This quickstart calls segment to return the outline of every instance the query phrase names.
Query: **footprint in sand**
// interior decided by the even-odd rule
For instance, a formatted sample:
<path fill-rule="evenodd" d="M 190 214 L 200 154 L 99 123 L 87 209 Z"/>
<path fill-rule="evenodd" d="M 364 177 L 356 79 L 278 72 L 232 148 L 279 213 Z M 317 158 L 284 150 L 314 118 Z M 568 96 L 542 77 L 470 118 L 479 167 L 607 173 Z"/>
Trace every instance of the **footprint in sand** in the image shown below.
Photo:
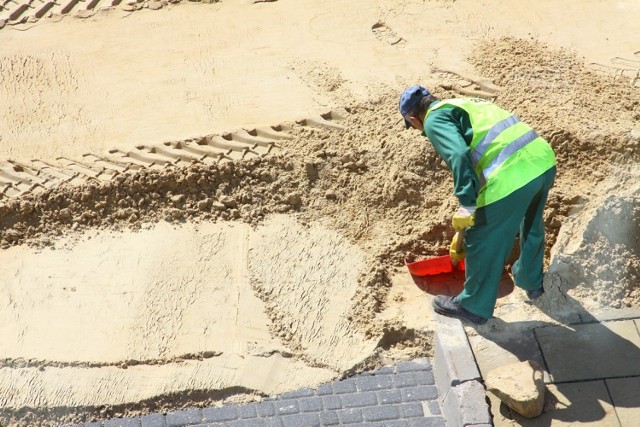
<path fill-rule="evenodd" d="M 456 70 L 441 68 L 435 68 L 433 71 L 441 76 L 444 82 L 439 85 L 446 90 L 453 90 L 465 96 L 478 97 L 488 99 L 495 99 L 503 88 L 493 83 L 490 79 L 479 76 L 475 76 Z"/>
<path fill-rule="evenodd" d="M 383 22 L 379 21 L 372 26 L 372 31 L 378 40 L 385 42 L 391 45 L 396 46 L 402 47 L 406 44 L 406 40 L 397 34 Z"/>
<path fill-rule="evenodd" d="M 628 78 L 631 86 L 634 87 L 640 87 L 640 51 L 633 52 L 635 59 L 631 59 L 624 57 L 617 56 L 610 59 L 610 64 L 592 63 L 589 64 L 590 68 L 600 71 L 613 74 L 617 77 Z"/>

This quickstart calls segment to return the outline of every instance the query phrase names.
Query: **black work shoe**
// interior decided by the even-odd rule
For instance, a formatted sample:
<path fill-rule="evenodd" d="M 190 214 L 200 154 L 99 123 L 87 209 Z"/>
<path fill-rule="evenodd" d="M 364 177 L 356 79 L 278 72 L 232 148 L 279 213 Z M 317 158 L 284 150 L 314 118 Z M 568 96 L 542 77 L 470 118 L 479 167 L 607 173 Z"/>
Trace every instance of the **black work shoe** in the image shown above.
<path fill-rule="evenodd" d="M 486 323 L 487 319 L 476 315 L 463 308 L 454 297 L 449 297 L 440 295 L 433 298 L 432 304 L 435 312 L 445 316 L 457 318 L 461 320 L 467 321 L 478 325 Z"/>
<path fill-rule="evenodd" d="M 527 290 L 526 293 L 530 300 L 534 300 L 542 296 L 545 292 L 543 286 L 541 285 L 539 289 L 533 290 Z"/>

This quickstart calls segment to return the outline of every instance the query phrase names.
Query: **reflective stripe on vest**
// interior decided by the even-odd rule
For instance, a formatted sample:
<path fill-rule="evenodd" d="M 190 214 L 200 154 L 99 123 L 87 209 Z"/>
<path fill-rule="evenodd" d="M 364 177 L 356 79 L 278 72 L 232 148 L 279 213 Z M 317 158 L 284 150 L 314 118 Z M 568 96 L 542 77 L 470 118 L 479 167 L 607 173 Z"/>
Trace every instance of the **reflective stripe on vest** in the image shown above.
<path fill-rule="evenodd" d="M 491 173 L 496 169 L 518 150 L 522 148 L 540 136 L 533 130 L 531 130 L 526 133 L 512 142 L 503 149 L 498 156 L 495 157 L 483 171 L 481 179 L 487 180 Z"/>
<path fill-rule="evenodd" d="M 478 144 L 475 148 L 471 155 L 474 167 L 475 167 L 486 150 L 498 135 L 508 128 L 519 122 L 519 118 L 514 115 L 512 115 L 499 122 L 492 127 Z"/>

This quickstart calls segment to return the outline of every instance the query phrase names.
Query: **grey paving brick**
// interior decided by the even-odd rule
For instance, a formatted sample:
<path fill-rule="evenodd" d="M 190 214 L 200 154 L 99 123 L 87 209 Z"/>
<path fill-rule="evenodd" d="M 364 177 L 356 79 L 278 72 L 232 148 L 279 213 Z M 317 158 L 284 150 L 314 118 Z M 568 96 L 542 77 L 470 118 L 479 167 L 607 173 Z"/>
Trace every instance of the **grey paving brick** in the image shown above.
<path fill-rule="evenodd" d="M 265 419 L 255 418 L 254 419 L 250 419 L 238 420 L 226 423 L 224 423 L 224 427 L 266 427 L 267 425 Z"/>
<path fill-rule="evenodd" d="M 422 403 L 414 402 L 412 403 L 405 403 L 397 406 L 400 411 L 401 417 L 406 418 L 423 417 L 425 415 L 423 411 L 423 407 Z"/>
<path fill-rule="evenodd" d="M 140 420 L 137 418 L 118 418 L 116 419 L 104 420 L 104 427 L 140 427 Z"/>
<path fill-rule="evenodd" d="M 325 383 L 327 384 L 322 384 L 317 388 L 316 393 L 318 396 L 322 396 L 332 394 L 333 390 L 330 383 Z"/>
<path fill-rule="evenodd" d="M 203 421 L 213 423 L 217 422 L 230 421 L 238 419 L 237 407 L 234 405 L 232 406 L 225 406 L 218 408 L 209 407 L 202 410 Z"/>
<path fill-rule="evenodd" d="M 284 427 L 313 427 L 320 426 L 320 419 L 317 413 L 301 413 L 299 414 L 289 415 L 282 417 Z"/>
<path fill-rule="evenodd" d="M 304 398 L 298 400 L 300 412 L 317 412 L 322 411 L 323 407 L 322 397 L 316 396 Z"/>
<path fill-rule="evenodd" d="M 141 427 L 166 427 L 166 420 L 164 414 L 151 414 L 140 417 L 141 423 Z"/>
<path fill-rule="evenodd" d="M 346 394 L 341 396 L 343 405 L 344 408 L 348 408 L 363 407 L 368 406 L 377 405 L 377 398 L 375 392 L 359 392 L 361 393 Z"/>
<path fill-rule="evenodd" d="M 418 385 L 435 385 L 435 381 L 434 374 L 432 370 L 428 371 L 415 372 L 413 377 L 415 377 Z"/>
<path fill-rule="evenodd" d="M 336 411 L 341 424 L 345 424 L 360 423 L 363 421 L 362 413 L 360 409 L 344 409 Z"/>
<path fill-rule="evenodd" d="M 398 407 L 393 405 L 387 405 L 383 406 L 366 407 L 362 409 L 363 418 L 367 421 L 381 421 L 392 420 L 400 418 L 400 412 Z"/>
<path fill-rule="evenodd" d="M 411 387 L 400 389 L 403 397 L 403 401 L 408 402 L 413 401 L 417 401 L 432 400 L 438 398 L 438 389 L 434 386 L 429 385 L 423 386 Z"/>
<path fill-rule="evenodd" d="M 240 419 L 257 418 L 257 409 L 255 404 L 246 404 L 248 405 L 243 405 L 237 406 L 237 410 Z"/>
<path fill-rule="evenodd" d="M 324 409 L 327 410 L 333 410 L 342 409 L 342 402 L 340 396 L 328 395 L 330 396 L 324 396 L 322 397 Z"/>
<path fill-rule="evenodd" d="M 431 370 L 431 365 L 428 358 L 422 358 L 411 361 L 406 361 L 398 363 L 396 367 L 396 372 L 398 373 L 418 371 Z"/>
<path fill-rule="evenodd" d="M 266 401 L 256 405 L 256 408 L 258 416 L 263 417 L 267 417 L 274 416 L 275 414 L 275 408 L 272 401 Z"/>
<path fill-rule="evenodd" d="M 198 409 L 189 409 L 191 410 L 186 410 L 171 412 L 166 413 L 166 421 L 167 427 L 180 427 L 186 425 L 200 423 L 203 419 L 202 410 Z"/>
<path fill-rule="evenodd" d="M 356 392 L 357 390 L 356 384 L 356 380 L 351 379 L 347 379 L 342 381 L 336 382 L 332 384 L 332 389 L 335 394 L 350 393 Z"/>
<path fill-rule="evenodd" d="M 284 415 L 295 414 L 299 412 L 299 405 L 297 399 L 287 399 L 289 400 L 275 401 L 274 403 L 277 415 Z"/>
<path fill-rule="evenodd" d="M 418 418 L 411 421 L 411 427 L 445 427 L 446 424 L 443 417 L 430 417 L 428 418 Z M 484 427 L 491 427 L 491 424 L 481 426 Z"/>
<path fill-rule="evenodd" d="M 428 417 L 426 418 L 418 418 L 412 419 L 404 426 L 409 427 L 445 427 L 445 422 L 443 418 L 439 417 Z M 466 425 L 468 427 L 472 426 Z M 485 426 L 488 427 L 490 426 Z"/>
<path fill-rule="evenodd" d="M 309 388 L 304 388 L 298 390 L 287 392 L 279 396 L 279 399 L 291 399 L 305 397 L 312 396 L 315 394 L 314 390 L 313 390 Z"/>
<path fill-rule="evenodd" d="M 376 392 L 379 404 L 392 404 L 401 403 L 402 399 L 401 391 L 397 389 L 393 389 L 389 390 L 381 390 Z"/>
<path fill-rule="evenodd" d="M 385 389 L 389 389 L 393 387 L 392 379 L 392 375 L 374 375 L 376 376 L 362 377 L 356 379 L 356 384 L 357 388 L 361 391 L 368 391 Z"/>
<path fill-rule="evenodd" d="M 208 424 L 203 424 L 195 426 L 191 425 L 188 427 L 266 427 L 267 425 L 265 419 L 261 419 L 257 418 L 258 419 L 251 419 L 230 421 L 222 423 Z"/>
<path fill-rule="evenodd" d="M 419 418 L 407 419 L 392 421 L 388 421 L 384 423 L 384 427 L 445 427 L 445 423 L 443 419 L 439 418 L 428 417 L 426 418 Z M 467 427 L 477 427 L 475 426 L 464 426 Z M 457 425 L 452 427 L 458 427 Z"/>
<path fill-rule="evenodd" d="M 386 366 L 380 368 L 375 371 L 374 372 L 375 375 L 379 375 L 392 374 L 395 372 L 394 369 L 395 368 L 390 366 Z"/>
<path fill-rule="evenodd" d="M 268 418 L 264 419 L 266 426 L 267 427 L 284 427 L 281 417 L 274 417 L 272 418 Z"/>
<path fill-rule="evenodd" d="M 412 372 L 410 373 L 405 373 L 397 374 L 393 376 L 393 383 L 396 388 L 401 388 L 413 386 L 418 386 L 416 375 Z"/>
<path fill-rule="evenodd" d="M 88 422 L 83 425 L 86 427 L 102 427 L 102 421 L 96 421 L 92 422 Z"/>
<path fill-rule="evenodd" d="M 325 426 L 339 425 L 339 420 L 337 412 L 333 411 L 324 411 L 320 413 L 320 420 L 322 425 Z"/>
<path fill-rule="evenodd" d="M 431 414 L 434 415 L 441 415 L 441 409 L 439 404 L 438 401 L 431 401 L 427 403 Z"/>

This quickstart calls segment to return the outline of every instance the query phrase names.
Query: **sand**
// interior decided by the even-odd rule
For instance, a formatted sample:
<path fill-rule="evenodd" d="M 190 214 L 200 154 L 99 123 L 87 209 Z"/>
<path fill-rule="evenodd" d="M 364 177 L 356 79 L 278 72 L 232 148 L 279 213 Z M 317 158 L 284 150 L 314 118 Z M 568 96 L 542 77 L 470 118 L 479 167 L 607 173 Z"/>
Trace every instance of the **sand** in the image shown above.
<path fill-rule="evenodd" d="M 537 2 L 524 8 L 514 0 L 495 5 L 482 1 L 321 2 L 280 0 L 275 2 L 240 1 L 118 4 L 96 3 L 90 11 L 83 2 L 39 15 L 36 8 L 0 9 L 0 76 L 0 339 L 0 425 L 48 425 L 259 399 L 413 357 L 432 355 L 433 322 L 429 306 L 431 296 L 415 285 L 402 262 L 408 251 L 421 258 L 445 253 L 453 233 L 449 217 L 456 207 L 449 173 L 431 147 L 418 134 L 403 130 L 397 110 L 398 94 L 409 84 L 422 83 L 440 96 L 477 96 L 493 99 L 534 126 L 553 146 L 558 158 L 558 176 L 544 217 L 547 232 L 545 298 L 532 306 L 519 288 L 499 300 L 495 315 L 504 322 L 557 322 L 579 311 L 640 306 L 639 262 L 640 53 L 634 33 L 640 10 L 635 2 Z"/>

